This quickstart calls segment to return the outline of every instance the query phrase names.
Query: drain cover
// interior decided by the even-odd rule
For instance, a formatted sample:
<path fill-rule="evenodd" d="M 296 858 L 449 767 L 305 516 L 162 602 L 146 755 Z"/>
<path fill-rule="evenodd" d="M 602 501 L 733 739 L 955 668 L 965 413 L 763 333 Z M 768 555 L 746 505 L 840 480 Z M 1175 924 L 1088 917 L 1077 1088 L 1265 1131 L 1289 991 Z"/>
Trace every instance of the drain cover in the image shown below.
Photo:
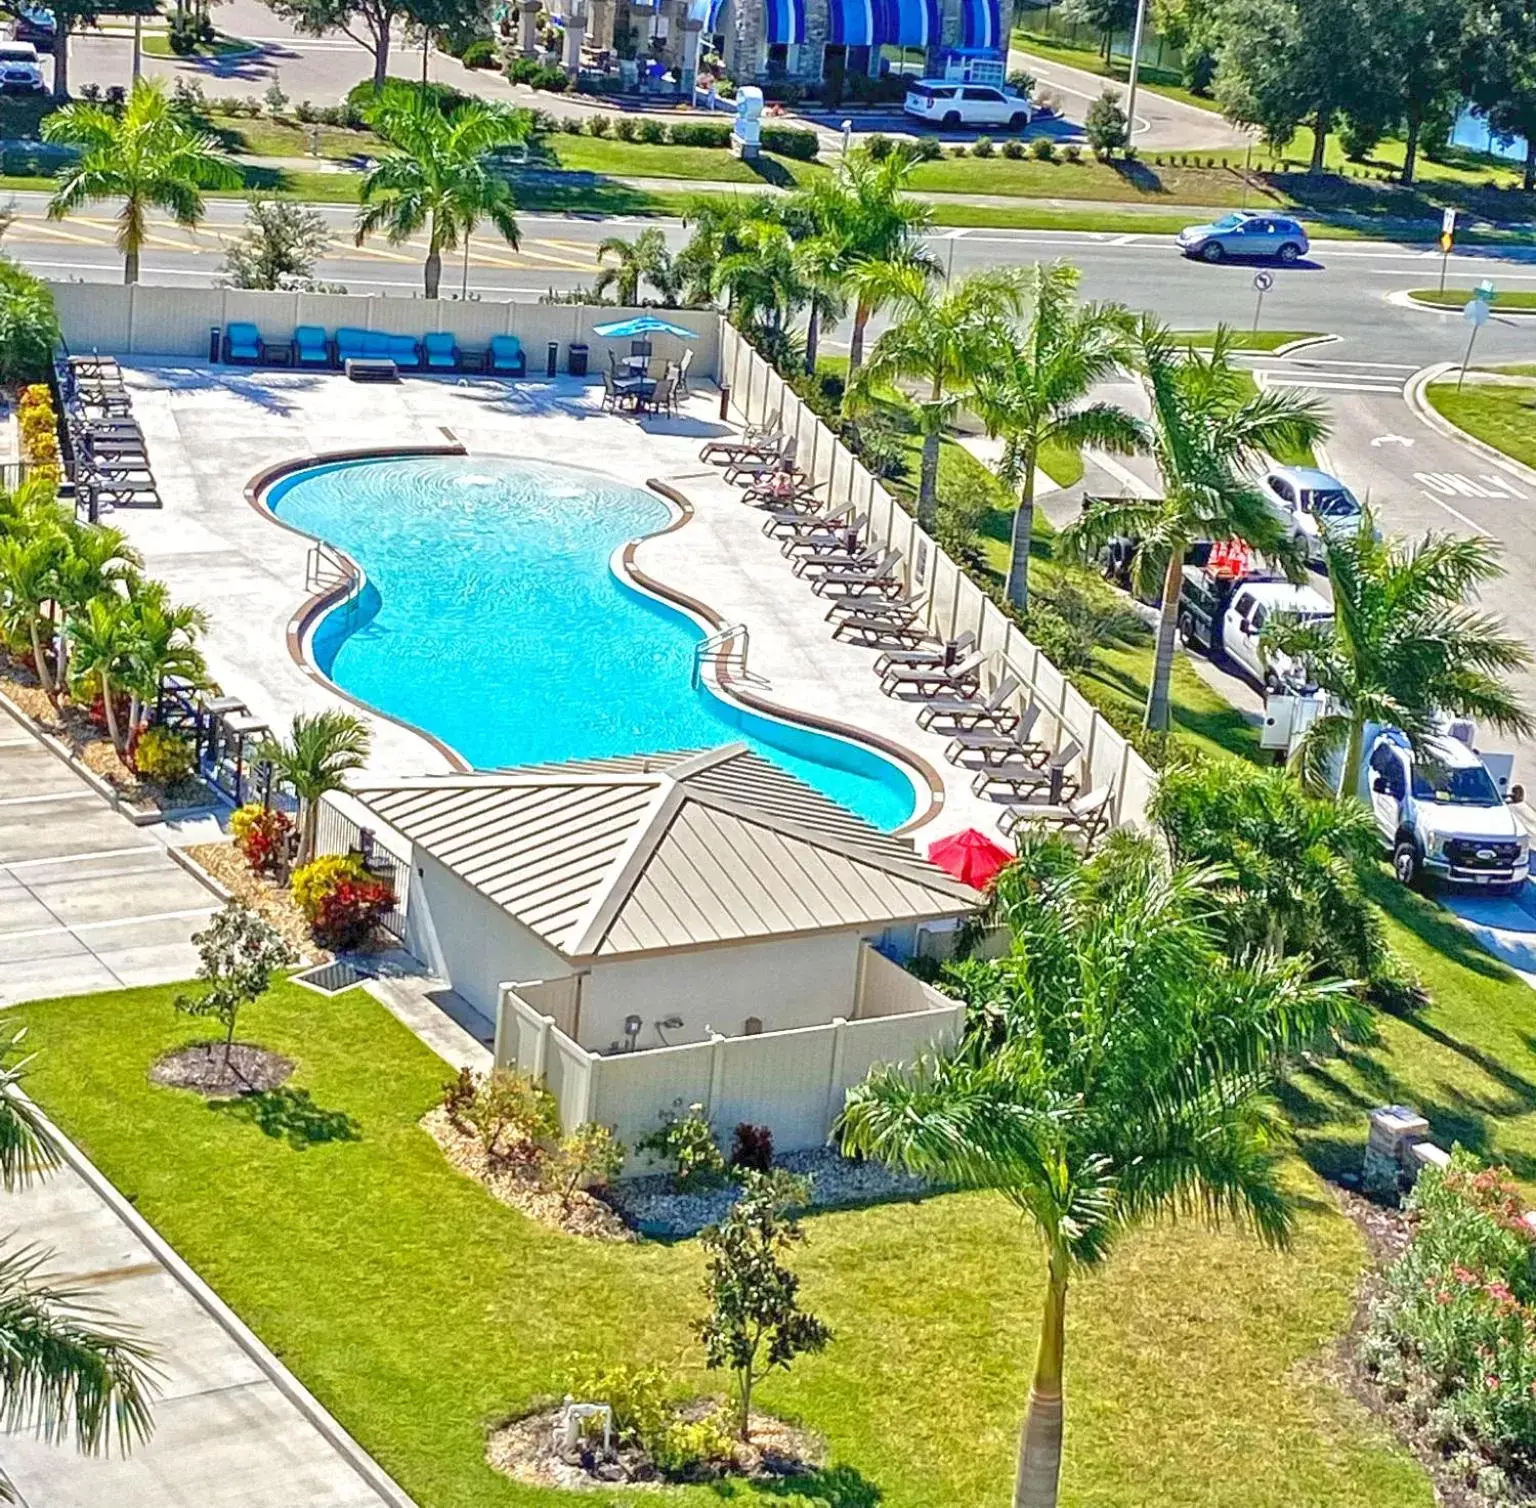
<path fill-rule="evenodd" d="M 294 981 L 325 995 L 336 995 L 373 976 L 360 970 L 350 963 L 338 960 L 317 966 L 293 976 Z"/>

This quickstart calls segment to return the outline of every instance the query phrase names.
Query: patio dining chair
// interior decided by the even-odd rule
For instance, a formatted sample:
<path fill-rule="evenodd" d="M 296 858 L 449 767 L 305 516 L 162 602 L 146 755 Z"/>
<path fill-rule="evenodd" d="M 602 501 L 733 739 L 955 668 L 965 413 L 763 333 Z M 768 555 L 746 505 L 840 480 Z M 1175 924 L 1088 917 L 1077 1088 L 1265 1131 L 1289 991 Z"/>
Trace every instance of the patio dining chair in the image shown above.
<path fill-rule="evenodd" d="M 685 398 L 689 396 L 688 376 L 694 357 L 694 350 L 690 347 L 683 352 L 677 371 L 677 381 L 676 392 L 678 396 Z"/>
<path fill-rule="evenodd" d="M 675 415 L 676 408 L 675 397 L 675 379 L 667 375 L 655 382 L 649 394 L 641 396 L 638 401 L 638 407 L 643 410 L 648 409 L 659 416 L 664 410 L 668 415 Z"/>

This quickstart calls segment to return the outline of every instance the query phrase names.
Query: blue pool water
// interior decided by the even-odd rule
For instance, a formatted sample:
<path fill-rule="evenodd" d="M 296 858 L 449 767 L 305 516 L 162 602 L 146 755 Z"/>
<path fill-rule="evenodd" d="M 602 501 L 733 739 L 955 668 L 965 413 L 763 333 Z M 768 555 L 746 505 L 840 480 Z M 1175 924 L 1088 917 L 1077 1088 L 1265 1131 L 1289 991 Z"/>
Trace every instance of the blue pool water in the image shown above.
<path fill-rule="evenodd" d="M 616 546 L 664 526 L 668 508 L 653 495 L 578 469 L 484 457 L 423 457 L 337 464 L 298 472 L 271 487 L 265 501 L 282 520 L 346 550 L 365 571 L 369 584 L 357 604 L 332 611 L 315 632 L 313 650 L 319 668 L 352 696 L 434 734 L 480 768 L 711 746 L 737 739 L 884 829 L 896 828 L 913 812 L 912 783 L 899 767 L 866 747 L 747 712 L 691 684 L 694 647 L 703 633 L 690 619 L 620 583 L 608 565 Z"/>

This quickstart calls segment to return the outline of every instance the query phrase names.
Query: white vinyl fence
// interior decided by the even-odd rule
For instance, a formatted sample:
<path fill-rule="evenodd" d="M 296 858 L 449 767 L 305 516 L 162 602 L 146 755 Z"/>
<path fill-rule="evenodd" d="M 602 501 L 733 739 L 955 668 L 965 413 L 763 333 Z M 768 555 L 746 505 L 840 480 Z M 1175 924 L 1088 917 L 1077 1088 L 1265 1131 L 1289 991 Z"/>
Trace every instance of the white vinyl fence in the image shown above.
<path fill-rule="evenodd" d="M 610 345 L 620 355 L 629 353 L 629 340 L 608 341 L 591 333 L 594 325 L 653 311 L 600 306 L 556 305 L 509 301 L 412 298 L 91 283 L 51 282 L 65 340 L 73 350 L 209 359 L 210 331 L 240 321 L 254 323 L 268 340 L 289 340 L 299 324 L 319 325 L 332 335 L 342 326 L 418 337 L 430 331 L 449 331 L 462 346 L 483 348 L 494 334 L 516 334 L 526 353 L 530 378 L 544 372 L 548 342 L 558 343 L 558 369 L 564 372 L 572 342 L 588 344 L 593 377 L 601 372 Z M 695 332 L 693 375 L 712 379 L 718 365 L 720 316 L 709 310 L 666 310 L 662 317 Z M 657 336 L 656 348 L 675 355 L 676 338 Z"/>
<path fill-rule="evenodd" d="M 796 462 L 824 487 L 830 509 L 851 503 L 868 516 L 871 538 L 901 554 L 908 593 L 924 602 L 929 627 L 946 638 L 968 629 L 991 658 L 989 687 L 1010 673 L 1020 684 L 1019 706 L 1036 703 L 1051 717 L 1053 749 L 1074 738 L 1083 751 L 1084 789 L 1112 786 L 1115 821 L 1140 826 L 1156 780 L 1151 767 L 962 569 L 947 555 L 740 334 L 722 320 L 719 381 L 729 384 L 732 404 L 749 424 L 771 422 L 796 439 Z"/>

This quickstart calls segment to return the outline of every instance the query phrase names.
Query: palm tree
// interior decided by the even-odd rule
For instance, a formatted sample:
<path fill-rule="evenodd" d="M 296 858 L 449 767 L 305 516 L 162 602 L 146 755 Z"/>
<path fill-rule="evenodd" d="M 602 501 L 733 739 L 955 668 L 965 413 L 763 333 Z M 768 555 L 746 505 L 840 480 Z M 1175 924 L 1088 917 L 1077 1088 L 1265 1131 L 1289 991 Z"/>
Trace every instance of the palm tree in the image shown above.
<path fill-rule="evenodd" d="M 764 194 L 748 197 L 732 194 L 698 195 L 685 206 L 682 223 L 690 230 L 690 239 L 674 260 L 674 269 L 680 283 L 681 296 L 687 304 L 706 304 L 715 296 L 714 275 L 716 266 L 722 258 L 739 250 L 737 236 L 746 224 L 762 221 L 776 222 L 780 209 L 779 202 Z"/>
<path fill-rule="evenodd" d="M 867 362 L 851 377 L 847 396 L 851 411 L 867 405 L 879 388 L 915 380 L 926 390 L 914 400 L 923 442 L 918 504 L 918 518 L 930 528 L 935 514 L 938 465 L 942 435 L 1001 347 L 1013 340 L 1007 317 L 1019 309 L 1019 281 L 1015 272 L 977 273 L 948 288 L 935 288 L 932 276 L 912 264 L 886 264 L 882 267 L 883 301 L 893 304 L 893 323 L 879 336 Z"/>
<path fill-rule="evenodd" d="M 45 694 L 55 698 L 60 686 L 51 669 L 44 639 L 45 613 L 56 599 L 58 566 L 65 547 L 61 533 L 23 532 L 0 537 L 0 625 L 8 637 L 25 634 L 30 642 L 39 683 Z"/>
<path fill-rule="evenodd" d="M 128 731 L 118 721 L 115 700 L 120 684 L 131 673 L 135 661 L 143 652 L 140 627 L 126 600 L 113 591 L 90 598 L 83 613 L 74 613 L 69 622 L 68 633 L 73 645 L 73 668 L 77 678 L 96 678 L 103 701 L 106 726 L 114 747 L 120 755 L 126 752 Z"/>
<path fill-rule="evenodd" d="M 130 695 L 130 727 L 137 727 L 143 706 L 158 699 L 166 677 L 175 676 L 195 684 L 206 679 L 206 664 L 195 642 L 197 635 L 207 629 L 207 615 L 199 606 L 171 604 L 168 588 L 160 581 L 136 579 L 130 585 L 128 608 L 134 631 L 135 649 L 123 678 Z"/>
<path fill-rule="evenodd" d="M 389 147 L 363 179 L 355 242 L 361 246 L 369 234 L 382 230 L 392 244 L 401 244 L 425 228 L 428 240 L 423 280 L 427 299 L 438 298 L 443 254 L 471 235 L 482 218 L 490 221 L 510 246 L 519 246 L 514 194 L 506 180 L 493 171 L 487 156 L 495 150 L 525 139 L 530 126 L 525 113 L 471 100 L 445 115 L 435 102 L 411 95 L 409 104 L 386 92 L 370 115 L 370 122 Z"/>
<path fill-rule="evenodd" d="M 1296 749 L 1297 762 L 1309 781 L 1351 796 L 1358 789 L 1366 723 L 1398 727 L 1415 743 L 1433 733 L 1441 715 L 1470 716 L 1507 732 L 1530 735 L 1536 723 L 1504 678 L 1533 664 L 1531 652 L 1522 641 L 1506 633 L 1501 620 L 1467 605 L 1480 588 L 1500 576 L 1498 543 L 1481 535 L 1462 538 L 1429 533 L 1416 542 L 1379 539 L 1368 511 L 1356 532 L 1323 535 L 1324 557 L 1333 593 L 1333 619 L 1308 624 L 1283 617 L 1265 625 L 1261 641 L 1267 649 L 1304 661 L 1335 709 L 1314 723 Z"/>
<path fill-rule="evenodd" d="M 605 238 L 597 248 L 597 260 L 601 268 L 593 289 L 600 296 L 613 287 L 617 304 L 624 306 L 639 305 L 642 283 L 649 282 L 668 305 L 675 300 L 679 281 L 663 232 L 652 226 L 631 241 L 615 236 Z M 611 254 L 615 258 L 616 266 L 603 265 Z"/>
<path fill-rule="evenodd" d="M 101 524 L 82 524 L 69 517 L 61 525 L 65 543 L 56 569 L 56 602 L 65 630 L 63 651 L 67 656 L 69 623 L 97 597 L 106 594 L 115 598 L 137 578 L 136 573 L 143 563 L 141 554 L 131 546 L 122 530 Z M 69 668 L 67 658 L 60 663 L 58 679 L 61 685 L 69 683 Z"/>
<path fill-rule="evenodd" d="M 878 1068 L 849 1095 L 838 1125 L 841 1149 L 953 1185 L 999 1191 L 1021 1212 L 1044 1250 L 1046 1277 L 1037 1359 L 1023 1426 L 1013 1502 L 1017 1508 L 1055 1508 L 1064 1430 L 1063 1374 L 1067 1296 L 1072 1274 L 1101 1267 L 1124 1231 L 1151 1220 L 1184 1217 L 1246 1225 L 1273 1246 L 1286 1243 L 1293 1219 L 1280 1175 L 1278 1138 L 1263 1097 L 1295 1053 L 1360 1024 L 1360 1008 L 1340 986 L 1309 983 L 1304 960 L 1229 960 L 1216 939 L 1217 871 L 1172 866 L 1152 839 L 1117 832 L 1094 859 L 1081 859 L 1060 839 L 1028 841 L 995 886 L 994 914 L 1013 936 L 1009 954 L 954 971 L 971 1006 L 971 1025 L 957 1050 L 911 1067 Z"/>
<path fill-rule="evenodd" d="M 1082 404 L 1094 387 L 1110 377 L 1126 356 L 1130 318 L 1120 305 L 1073 303 L 1080 274 L 1075 267 L 1061 261 L 1033 264 L 1026 274 L 1029 317 L 1016 342 L 1001 347 L 977 385 L 973 406 L 992 434 L 1005 441 L 1003 477 L 1020 487 L 1020 502 L 1014 518 L 1006 588 L 1008 601 L 1022 611 L 1028 607 L 1029 569 L 1037 472 L 1041 454 L 1050 444 L 1123 453 L 1134 450 L 1140 440 L 1135 426 L 1121 408 L 1108 403 Z"/>
<path fill-rule="evenodd" d="M 354 715 L 336 709 L 314 714 L 296 714 L 292 721 L 290 740 L 269 740 L 258 749 L 256 758 L 271 765 L 275 774 L 290 783 L 302 806 L 301 836 L 297 865 L 307 864 L 314 854 L 320 799 L 327 793 L 342 788 L 346 775 L 363 767 L 368 757 L 371 742 L 368 727 Z"/>
<path fill-rule="evenodd" d="M 1226 327 L 1219 327 L 1211 347 L 1204 353 L 1181 346 L 1164 324 L 1144 314 L 1133 331 L 1132 354 L 1151 402 L 1150 420 L 1136 420 L 1138 449 L 1154 457 L 1163 483 L 1161 500 L 1112 499 L 1086 511 L 1064 534 L 1063 545 L 1080 553 L 1094 553 L 1116 535 L 1137 540 L 1133 568 L 1139 590 L 1150 596 L 1162 591 L 1155 660 L 1144 720 L 1147 730 L 1165 731 L 1170 723 L 1170 686 L 1183 564 L 1189 547 L 1196 541 L 1237 539 L 1297 570 L 1301 569 L 1286 531 L 1248 475 L 1268 451 L 1307 447 L 1326 437 L 1327 424 L 1317 401 L 1274 390 L 1255 393 L 1249 376 L 1231 366 L 1232 338 Z"/>
<path fill-rule="evenodd" d="M 734 233 L 734 248 L 716 263 L 712 280 L 713 293 L 727 292 L 735 324 L 757 326 L 767 355 L 776 361 L 782 357 L 789 338 L 789 328 L 794 312 L 805 303 L 808 292 L 800 276 L 793 237 L 785 226 L 772 220 L 747 221 Z"/>
<path fill-rule="evenodd" d="M 35 1247 L 9 1247 L 0 1243 L 0 1418 L 9 1432 L 37 1429 L 53 1444 L 72 1437 L 78 1450 L 88 1453 L 100 1452 L 114 1440 L 125 1451 L 148 1437 L 152 1424 L 148 1399 L 153 1369 L 148 1352 L 139 1343 L 101 1327 L 95 1307 L 83 1292 L 49 1285 L 41 1276 L 52 1255 Z M 22 1056 L 26 1029 L 21 1027 L 0 1044 L 0 1186 L 10 1193 L 61 1165 L 61 1155 L 49 1127 L 20 1090 L 30 1059 Z M 0 1473 L 0 1496 L 7 1496 L 5 1477 Z"/>
<path fill-rule="evenodd" d="M 138 282 L 140 251 L 148 232 L 147 216 L 150 209 L 165 209 L 180 226 L 194 229 L 205 214 L 205 189 L 239 187 L 242 180 L 237 167 L 219 151 L 214 135 L 195 129 L 168 99 L 160 83 L 140 77 L 119 115 L 97 104 L 78 102 L 67 105 L 43 121 L 42 133 L 45 141 L 78 147 L 79 155 L 60 170 L 47 213 L 51 219 L 62 219 L 88 202 L 104 199 L 123 200 L 118 216 L 117 248 L 124 254 L 124 283 Z"/>

